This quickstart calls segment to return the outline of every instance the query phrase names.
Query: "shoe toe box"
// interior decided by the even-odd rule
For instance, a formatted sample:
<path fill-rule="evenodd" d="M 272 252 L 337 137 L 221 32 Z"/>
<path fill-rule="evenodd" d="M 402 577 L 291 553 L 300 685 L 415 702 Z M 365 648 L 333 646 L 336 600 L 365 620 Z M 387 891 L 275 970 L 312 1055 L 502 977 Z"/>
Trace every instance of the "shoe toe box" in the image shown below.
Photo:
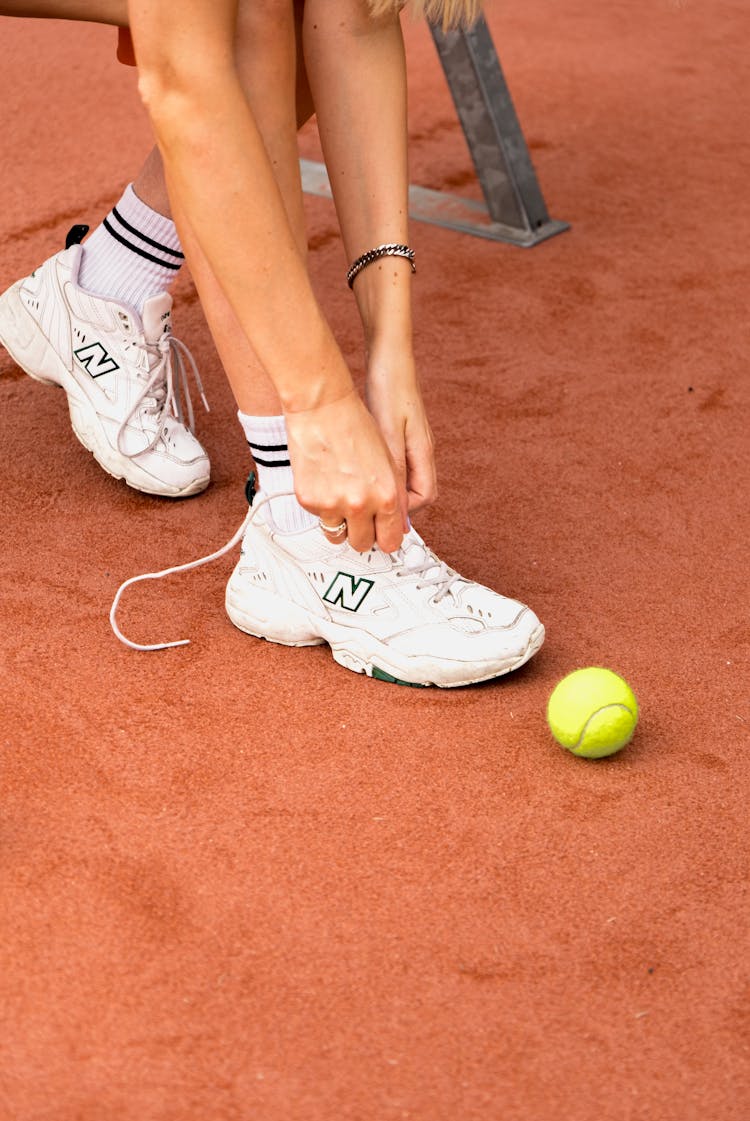
<path fill-rule="evenodd" d="M 531 609 L 518 602 L 505 600 L 501 622 L 496 617 L 484 618 L 474 614 L 456 614 L 447 622 L 436 622 L 393 636 L 388 644 L 402 656 L 417 660 L 428 668 L 427 676 L 439 684 L 454 684 L 500 675 L 523 663 L 537 650 L 543 641 L 544 629 L 538 618 Z"/>

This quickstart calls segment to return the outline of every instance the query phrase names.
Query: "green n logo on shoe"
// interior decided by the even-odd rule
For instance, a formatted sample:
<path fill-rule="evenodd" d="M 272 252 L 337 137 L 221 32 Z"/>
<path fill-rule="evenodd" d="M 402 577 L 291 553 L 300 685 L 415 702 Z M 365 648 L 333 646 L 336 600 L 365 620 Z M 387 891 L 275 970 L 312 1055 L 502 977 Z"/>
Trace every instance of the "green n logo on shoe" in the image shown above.
<path fill-rule="evenodd" d="M 80 364 L 93 378 L 97 378 L 105 374 L 114 372 L 120 368 L 116 362 L 99 342 L 93 342 L 78 348 L 74 353 Z"/>
<path fill-rule="evenodd" d="M 338 572 L 323 596 L 323 600 L 335 606 L 340 606 L 352 612 L 358 611 L 367 595 L 373 586 L 375 581 L 363 577 L 357 578 L 347 573 Z"/>

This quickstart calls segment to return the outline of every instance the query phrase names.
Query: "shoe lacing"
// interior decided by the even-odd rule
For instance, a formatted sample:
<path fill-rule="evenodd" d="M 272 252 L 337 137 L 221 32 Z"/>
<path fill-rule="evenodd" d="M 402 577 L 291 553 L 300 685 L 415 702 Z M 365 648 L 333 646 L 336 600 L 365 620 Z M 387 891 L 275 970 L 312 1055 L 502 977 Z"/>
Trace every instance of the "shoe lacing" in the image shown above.
<path fill-rule="evenodd" d="M 399 577 L 405 576 L 418 577 L 416 585 L 417 590 L 434 586 L 436 590 L 432 596 L 433 603 L 438 603 L 450 593 L 458 582 L 466 582 L 459 574 L 442 561 L 422 542 L 409 544 L 406 549 L 402 548 L 392 555 L 400 567 L 395 575 Z M 423 560 L 413 564 L 407 560 L 408 553 L 418 548 L 423 554 Z"/>
<path fill-rule="evenodd" d="M 171 575 L 189 571 L 213 562 L 230 552 L 241 540 L 260 509 L 273 499 L 294 496 L 294 490 L 272 495 L 256 495 L 242 523 L 230 540 L 217 551 L 196 560 L 156 572 L 141 574 L 127 580 L 121 584 L 114 598 L 109 615 L 111 627 L 116 637 L 129 648 L 140 651 L 154 651 L 187 645 L 191 641 L 187 639 L 151 644 L 139 644 L 127 638 L 117 625 L 116 614 L 121 598 L 127 588 L 141 581 L 158 579 Z M 399 567 L 395 573 L 397 577 L 405 575 L 421 577 L 416 588 L 434 587 L 438 589 L 433 598 L 436 603 L 445 597 L 462 577 L 437 557 L 420 541 L 411 541 L 407 546 L 390 555 Z M 407 554 L 417 548 L 423 555 L 423 559 L 414 563 L 407 563 Z"/>
<path fill-rule="evenodd" d="M 191 372 L 206 411 L 211 412 L 204 391 L 202 381 L 195 361 L 187 346 L 166 330 L 155 344 L 145 343 L 145 349 L 157 359 L 130 411 L 120 426 L 117 436 L 117 451 L 134 459 L 152 450 L 163 436 L 170 418 L 174 417 L 194 434 L 194 412 L 189 386 L 188 372 Z M 123 435 L 136 414 L 142 409 L 147 398 L 152 398 L 152 403 L 146 406 L 144 411 L 160 418 L 154 436 L 144 448 L 132 454 L 126 453 L 122 447 Z M 187 425 L 185 421 L 185 408 L 187 412 Z"/>

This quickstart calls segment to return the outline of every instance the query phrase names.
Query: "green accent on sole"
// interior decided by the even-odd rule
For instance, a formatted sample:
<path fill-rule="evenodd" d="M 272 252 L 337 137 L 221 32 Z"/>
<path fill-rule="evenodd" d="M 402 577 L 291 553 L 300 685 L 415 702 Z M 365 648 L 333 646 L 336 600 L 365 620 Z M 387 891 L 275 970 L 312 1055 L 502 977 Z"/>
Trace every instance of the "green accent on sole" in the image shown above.
<path fill-rule="evenodd" d="M 372 677 L 379 680 L 408 687 L 417 688 L 426 688 L 427 686 L 423 684 L 404 681 L 393 676 L 373 665 L 372 670 Z"/>

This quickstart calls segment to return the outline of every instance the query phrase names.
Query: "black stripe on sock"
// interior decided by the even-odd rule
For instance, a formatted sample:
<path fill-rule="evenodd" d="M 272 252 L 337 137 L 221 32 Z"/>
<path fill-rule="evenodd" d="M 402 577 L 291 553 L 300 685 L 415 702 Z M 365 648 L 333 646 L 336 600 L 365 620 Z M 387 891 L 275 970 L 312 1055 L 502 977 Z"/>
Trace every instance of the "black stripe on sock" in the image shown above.
<path fill-rule="evenodd" d="M 146 235 L 133 226 L 121 216 L 116 207 L 113 207 L 112 213 L 119 223 L 126 229 L 151 246 L 165 253 L 184 260 L 184 255 L 181 251 L 165 246 Z"/>
<path fill-rule="evenodd" d="M 249 447 L 253 450 L 272 452 L 284 452 L 288 451 L 288 445 L 269 445 L 259 444 L 248 441 Z"/>
<path fill-rule="evenodd" d="M 291 463 L 289 459 L 283 460 L 278 460 L 272 461 L 263 459 L 254 454 L 253 456 L 254 462 L 258 465 L 266 467 L 290 467 Z"/>
<path fill-rule="evenodd" d="M 177 271 L 181 268 L 180 264 L 168 262 L 134 245 L 116 231 L 105 217 L 103 224 L 111 236 L 125 246 L 134 253 L 140 256 L 168 269 Z"/>

